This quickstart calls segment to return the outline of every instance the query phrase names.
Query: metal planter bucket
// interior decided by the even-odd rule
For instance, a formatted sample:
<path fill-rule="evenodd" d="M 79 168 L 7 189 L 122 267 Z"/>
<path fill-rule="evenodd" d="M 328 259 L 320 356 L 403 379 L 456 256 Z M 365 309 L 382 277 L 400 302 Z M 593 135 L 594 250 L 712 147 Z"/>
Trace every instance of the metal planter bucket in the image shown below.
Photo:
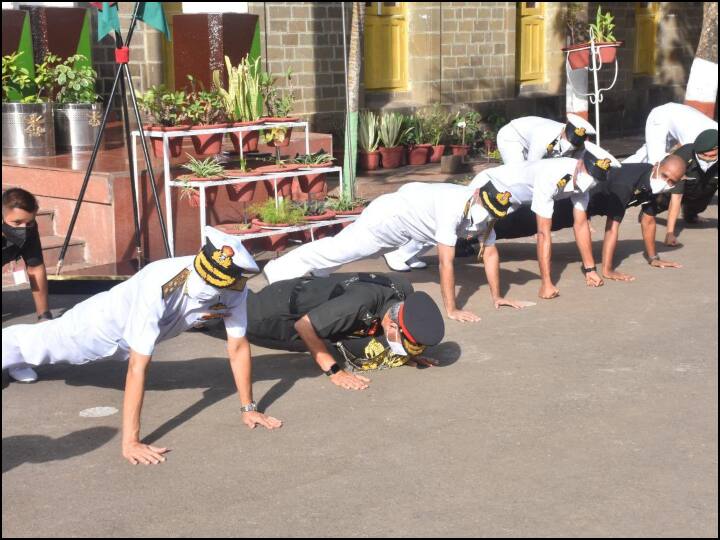
<path fill-rule="evenodd" d="M 103 106 L 100 102 L 91 104 L 54 104 L 56 143 L 58 150 L 77 152 L 92 150 L 100 129 L 103 113 Z"/>
<path fill-rule="evenodd" d="M 2 157 L 50 156 L 55 154 L 55 136 L 52 104 L 48 103 L 27 104 L 17 103 L 2 103 Z"/>

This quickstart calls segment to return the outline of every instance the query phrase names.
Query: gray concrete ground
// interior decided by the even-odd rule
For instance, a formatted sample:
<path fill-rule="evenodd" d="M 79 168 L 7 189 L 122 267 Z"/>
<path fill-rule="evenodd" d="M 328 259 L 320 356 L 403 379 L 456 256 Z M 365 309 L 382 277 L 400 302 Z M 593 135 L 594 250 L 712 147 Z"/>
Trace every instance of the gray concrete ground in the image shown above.
<path fill-rule="evenodd" d="M 717 536 L 718 308 L 717 205 L 706 214 L 710 223 L 681 231 L 682 248 L 662 253 L 686 265 L 680 270 L 653 269 L 644 262 L 636 210 L 627 214 L 618 253 L 621 269 L 637 276 L 636 283 L 609 283 L 597 290 L 585 288 L 571 231 L 556 232 L 553 267 L 562 296 L 521 311 L 492 309 L 482 269 L 467 258 L 458 265 L 460 302 L 484 317 L 478 325 L 447 322 L 447 341 L 433 352 L 444 365 L 428 369 L 400 368 L 375 374 L 369 390 L 354 394 L 334 387 L 305 355 L 255 349 L 255 395 L 262 409 L 286 421 L 280 432 L 250 431 L 240 421 L 239 406 L 221 338 L 192 332 L 159 346 L 150 373 L 143 415 L 143 436 L 173 449 L 166 464 L 150 467 L 128 465 L 120 455 L 120 415 L 84 419 L 78 412 L 99 405 L 121 409 L 124 363 L 43 367 L 36 385 L 4 384 L 2 395 L 2 536 L 655 536 Z M 512 298 L 536 300 L 538 285 L 534 245 L 531 239 L 501 243 L 503 282 Z M 32 321 L 29 292 L 3 291 L 3 325 Z M 431 269 L 412 273 L 415 285 L 440 300 L 435 258 L 430 254 Z M 349 266 L 348 270 L 385 270 L 380 258 Z M 604 222 L 594 219 L 597 255 Z M 53 297 L 53 306 L 70 305 L 79 298 Z"/>

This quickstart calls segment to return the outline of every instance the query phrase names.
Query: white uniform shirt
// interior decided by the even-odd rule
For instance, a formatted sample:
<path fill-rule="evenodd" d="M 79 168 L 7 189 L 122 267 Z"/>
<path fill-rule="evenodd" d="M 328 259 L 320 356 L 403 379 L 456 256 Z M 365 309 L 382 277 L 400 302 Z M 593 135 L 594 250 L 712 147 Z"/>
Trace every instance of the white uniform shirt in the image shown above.
<path fill-rule="evenodd" d="M 193 256 L 160 260 L 149 264 L 128 280 L 79 304 L 63 315 L 60 320 L 70 317 L 64 327 L 73 326 L 83 330 L 73 339 L 82 351 L 76 357 L 93 360 L 133 350 L 144 355 L 152 355 L 156 343 L 176 336 L 204 320 L 223 317 L 229 337 L 241 337 L 245 335 L 247 320 L 246 305 L 247 291 L 218 291 L 218 297 L 205 301 L 200 301 L 186 295 L 184 286 L 179 287 L 164 300 L 161 287 L 185 268 L 192 268 Z"/>
<path fill-rule="evenodd" d="M 551 218 L 553 214 L 554 202 L 566 198 L 571 198 L 575 208 L 586 212 L 589 201 L 589 192 L 574 192 L 572 178 L 578 161 L 573 158 L 562 157 L 549 160 L 544 160 L 500 166 L 483 171 L 477 175 L 470 185 L 474 188 L 478 188 L 491 181 L 498 191 L 509 191 L 512 195 L 511 201 L 514 205 L 523 204 L 531 204 L 531 210 L 541 217 Z"/>
<path fill-rule="evenodd" d="M 718 123 L 691 106 L 677 103 L 667 103 L 652 110 L 648 117 L 646 128 L 646 136 L 648 144 L 648 163 L 657 163 L 666 155 L 668 148 L 677 143 L 683 145 L 693 143 L 699 134 L 708 129 L 718 129 Z M 654 144 L 656 137 L 658 142 Z"/>
<path fill-rule="evenodd" d="M 382 239 L 384 244 L 400 246 L 411 240 L 429 244 L 442 244 L 454 247 L 459 235 L 470 233 L 482 235 L 486 231 L 489 214 L 483 209 L 477 213 L 485 216 L 470 223 L 463 219 L 466 204 L 473 194 L 473 190 L 466 186 L 450 184 L 429 184 L 416 182 L 402 186 L 397 192 L 383 195 L 372 202 L 357 221 L 356 225 L 366 226 L 373 235 Z M 495 242 L 495 233 L 491 232 L 486 242 L 489 246 Z"/>
<path fill-rule="evenodd" d="M 507 124 L 516 132 L 526 151 L 526 161 L 535 161 L 547 157 L 548 145 L 552 143 L 558 139 L 555 143 L 555 148 L 559 152 L 559 137 L 563 132 L 566 124 L 544 118 L 535 116 L 520 117 Z"/>

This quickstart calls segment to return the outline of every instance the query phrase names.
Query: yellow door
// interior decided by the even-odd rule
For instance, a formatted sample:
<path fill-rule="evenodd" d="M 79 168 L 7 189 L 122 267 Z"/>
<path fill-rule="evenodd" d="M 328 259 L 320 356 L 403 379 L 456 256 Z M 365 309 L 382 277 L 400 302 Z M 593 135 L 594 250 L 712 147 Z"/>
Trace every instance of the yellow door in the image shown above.
<path fill-rule="evenodd" d="M 366 12 L 364 36 L 364 77 L 366 90 L 392 90 L 405 89 L 407 85 L 407 28 L 406 3 L 374 2 L 366 2 Z"/>
<path fill-rule="evenodd" d="M 659 2 L 636 2 L 636 27 L 635 58 L 634 69 L 635 73 L 651 75 L 655 75 L 656 55 L 656 43 L 657 29 L 659 17 Z"/>
<path fill-rule="evenodd" d="M 174 89 L 175 84 L 173 43 L 163 38 L 164 66 L 164 78 L 166 86 L 171 89 Z M 182 13 L 182 2 L 164 2 L 163 7 L 168 27 L 170 31 L 171 39 L 174 39 L 174 34 L 173 17 Z"/>
<path fill-rule="evenodd" d="M 520 2 L 518 6 L 518 28 L 519 32 L 518 43 L 518 81 L 522 83 L 540 83 L 545 81 L 545 34 L 544 3 Z"/>

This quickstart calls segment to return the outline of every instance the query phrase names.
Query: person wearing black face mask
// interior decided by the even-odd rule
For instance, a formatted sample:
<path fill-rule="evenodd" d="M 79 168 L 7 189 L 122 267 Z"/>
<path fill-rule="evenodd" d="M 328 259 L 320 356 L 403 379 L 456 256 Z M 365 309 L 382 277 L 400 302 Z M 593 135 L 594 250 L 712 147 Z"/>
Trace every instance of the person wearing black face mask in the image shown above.
<path fill-rule="evenodd" d="M 48 306 L 48 284 L 38 229 L 35 219 L 39 207 L 36 199 L 32 194 L 22 188 L 10 188 L 2 194 L 2 266 L 21 259 L 25 262 L 26 269 L 32 292 L 37 314 L 40 321 L 53 319 Z M 9 375 L 14 379 L 20 382 L 33 382 L 37 380 L 37 375 L 32 368 L 24 366 L 19 366 L 9 371 Z"/>

